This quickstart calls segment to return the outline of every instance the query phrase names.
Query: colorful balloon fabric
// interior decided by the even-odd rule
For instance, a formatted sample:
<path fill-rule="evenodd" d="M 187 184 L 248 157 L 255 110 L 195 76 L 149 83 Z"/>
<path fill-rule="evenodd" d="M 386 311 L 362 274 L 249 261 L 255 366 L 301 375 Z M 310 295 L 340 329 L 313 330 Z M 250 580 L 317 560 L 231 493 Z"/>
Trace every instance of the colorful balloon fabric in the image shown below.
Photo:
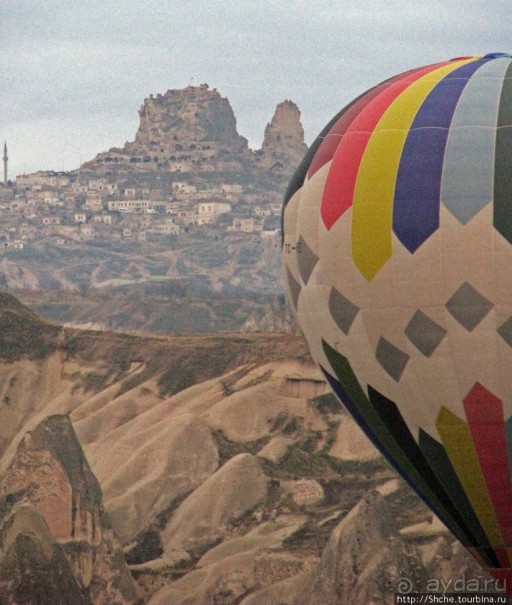
<path fill-rule="evenodd" d="M 283 261 L 289 297 L 312 354 L 339 398 L 363 430 L 474 556 L 497 576 L 512 565 L 512 56 L 502 52 L 484 56 L 459 58 L 410 71 L 390 79 L 361 95 L 336 115 L 312 145 L 290 183 L 283 208 Z"/>

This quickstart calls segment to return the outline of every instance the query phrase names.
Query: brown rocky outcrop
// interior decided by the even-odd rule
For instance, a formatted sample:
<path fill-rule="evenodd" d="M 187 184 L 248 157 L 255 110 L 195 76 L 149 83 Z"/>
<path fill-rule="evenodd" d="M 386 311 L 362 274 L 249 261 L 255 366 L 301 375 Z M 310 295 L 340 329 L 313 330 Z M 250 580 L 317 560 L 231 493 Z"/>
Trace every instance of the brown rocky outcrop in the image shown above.
<path fill-rule="evenodd" d="M 147 170 L 166 169 L 172 172 L 200 172 L 207 169 L 224 170 L 241 169 L 252 157 L 247 140 L 238 133 L 234 112 L 227 98 L 221 96 L 217 89 L 210 89 L 206 83 L 199 86 L 188 86 L 183 89 L 171 89 L 163 94 L 151 95 L 145 99 L 139 111 L 140 122 L 134 141 L 125 143 L 124 147 L 111 149 L 105 153 L 98 154 L 93 162 L 85 163 L 85 167 L 106 163 L 112 165 L 129 163 L 130 168 Z"/>
<path fill-rule="evenodd" d="M 439 586 L 441 591 L 452 586 L 456 578 L 489 578 L 488 574 L 480 568 L 466 550 L 446 534 L 433 541 L 428 539 L 418 544 L 403 538 L 398 530 L 387 499 L 376 491 L 369 491 L 333 530 L 317 565 L 253 593 L 241 601 L 241 605 L 347 605 L 392 605 L 395 601 L 395 594 L 400 591 L 435 592 L 434 586 Z"/>
<path fill-rule="evenodd" d="M 277 105 L 273 118 L 266 126 L 262 148 L 257 154 L 259 161 L 264 168 L 281 171 L 287 168 L 296 168 L 307 150 L 307 146 L 304 141 L 304 131 L 300 119 L 300 111 L 296 104 L 289 99 Z"/>
<path fill-rule="evenodd" d="M 297 604 L 317 605 L 335 602 L 335 598 L 341 603 L 364 604 L 382 601 L 396 591 L 391 578 L 399 579 L 400 575 L 399 570 L 405 569 L 412 570 L 411 583 L 419 586 L 423 579 L 423 569 L 418 552 L 414 549 L 410 550 L 400 538 L 384 497 L 376 492 L 370 492 L 340 523 L 333 532 L 323 552 L 318 567 L 313 571 L 311 584 L 297 600 Z"/>
<path fill-rule="evenodd" d="M 21 594 L 27 603 L 90 603 L 95 605 L 111 603 L 133 603 L 137 601 L 137 592 L 103 509 L 101 489 L 85 458 L 68 416 L 56 415 L 45 419 L 33 430 L 25 434 L 0 482 L 3 504 L 0 511 L 0 592 L 6 595 L 14 604 Z M 58 584 L 62 598 L 52 601 L 45 600 L 54 585 Z M 59 580 L 60 576 L 66 580 L 62 585 Z M 44 575 L 44 581 L 37 579 Z"/>
<path fill-rule="evenodd" d="M 245 153 L 248 149 L 247 140 L 238 134 L 235 117 L 228 99 L 221 96 L 216 89 L 210 89 L 206 83 L 197 87 L 189 86 L 183 89 L 168 90 L 165 94 L 152 95 L 144 100 L 144 103 L 139 111 L 140 123 L 135 140 L 136 145 L 148 149 L 168 145 L 171 151 L 183 151 L 182 146 L 188 152 L 198 150 L 192 146 L 194 142 L 212 142 L 211 149 L 202 148 L 203 151 L 214 151 L 218 145 L 226 151 Z"/>
<path fill-rule="evenodd" d="M 56 542 L 43 517 L 27 504 L 17 503 L 10 510 L 9 499 L 5 497 L 0 504 L 3 510 L 1 527 L 2 531 L 0 565 L 0 602 L 5 603 L 28 603 L 42 605 L 50 603 L 57 605 L 90 605 L 91 602 L 83 592 L 80 584 L 75 577 L 70 563 L 61 545 Z"/>
<path fill-rule="evenodd" d="M 2 479 L 0 485 L 3 492 L 23 492 L 37 512 L 45 519 L 52 533 L 57 540 L 84 540 L 96 545 L 102 540 L 100 516 L 102 495 L 100 487 L 84 457 L 79 443 L 67 416 L 54 416 L 48 418 L 36 427 L 33 431 L 26 433 L 6 474 Z"/>
<path fill-rule="evenodd" d="M 163 94 L 151 95 L 145 99 L 139 111 L 140 122 L 134 141 L 126 142 L 124 146 L 99 154 L 91 161 L 85 163 L 80 170 L 95 170 L 107 167 L 129 169 L 134 177 L 140 170 L 148 171 L 161 170 L 180 173 L 231 172 L 244 172 L 245 180 L 250 175 L 259 178 L 269 174 L 287 176 L 297 167 L 307 149 L 304 139 L 304 132 L 300 119 L 300 112 L 294 101 L 286 100 L 277 105 L 271 122 L 267 124 L 261 149 L 255 152 L 249 149 L 247 139 L 238 133 L 235 116 L 228 99 L 221 96 L 217 89 L 202 84 L 181 89 L 171 89 Z"/>

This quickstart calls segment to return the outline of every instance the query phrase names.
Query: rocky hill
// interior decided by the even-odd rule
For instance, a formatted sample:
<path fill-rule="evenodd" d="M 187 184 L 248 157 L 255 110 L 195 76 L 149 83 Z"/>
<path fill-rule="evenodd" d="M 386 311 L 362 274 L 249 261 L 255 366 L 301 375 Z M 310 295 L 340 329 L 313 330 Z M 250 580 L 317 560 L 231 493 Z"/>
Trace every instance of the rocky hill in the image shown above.
<path fill-rule="evenodd" d="M 289 178 L 306 149 L 298 107 L 291 101 L 280 103 L 266 129 L 262 149 L 253 151 L 237 130 L 235 114 L 227 98 L 205 84 L 146 97 L 139 112 L 140 123 L 134 140 L 104 152 L 71 173 L 42 172 L 19 176 L 10 201 L 0 206 L 0 289 L 18 292 L 43 316 L 64 323 L 127 331 L 141 330 L 173 333 L 280 330 L 291 323 L 279 300 L 283 293 L 280 265 L 280 207 Z"/>
<path fill-rule="evenodd" d="M 2 491 L 0 521 L 3 557 L 0 554 L 0 591 L 2 602 L 17 603 L 43 603 L 59 605 L 87 605 L 91 603 L 140 603 L 141 590 L 132 578 L 103 506 L 101 489 L 87 462 L 67 415 L 53 415 L 40 422 L 33 430 L 25 432 L 1 478 Z"/>
<path fill-rule="evenodd" d="M 146 98 L 139 112 L 140 124 L 134 143 L 126 145 L 128 149 L 138 152 L 177 154 L 183 160 L 182 153 L 198 161 L 216 156 L 220 153 L 241 154 L 241 159 L 249 155 L 247 140 L 238 134 L 235 115 L 227 98 L 221 96 L 218 91 L 204 84 L 197 87 L 189 86 L 184 89 L 170 90 L 163 94 Z M 194 145 L 201 142 L 200 148 Z"/>
<path fill-rule="evenodd" d="M 110 604 L 133 603 L 196 605 L 344 604 L 392 603 L 397 580 L 405 575 L 420 589 L 427 577 L 480 577 L 480 570 L 381 458 L 330 394 L 321 375 L 312 364 L 301 337 L 257 334 L 184 337 L 141 337 L 63 328 L 42 322 L 9 295 L 0 295 L 0 594 L 6 603 Z M 16 334 L 23 334 L 27 344 L 15 347 Z M 38 345 L 31 348 L 31 333 Z"/>
<path fill-rule="evenodd" d="M 186 174 L 190 177 L 212 178 L 216 172 L 238 174 L 245 171 L 244 182 L 255 180 L 271 189 L 277 184 L 269 175 L 268 171 L 289 176 L 299 163 L 307 148 L 304 142 L 304 133 L 300 120 L 300 111 L 292 101 L 287 100 L 279 104 L 271 121 L 267 126 L 261 150 L 250 150 L 246 139 L 238 133 L 234 112 L 227 98 L 221 96 L 217 89 L 210 89 L 207 84 L 169 90 L 163 94 L 150 95 L 139 110 L 140 122 L 134 141 L 125 143 L 122 148 L 112 148 L 107 152 L 101 153 L 81 167 L 81 171 L 129 170 L 135 172 L 134 179 L 140 171 L 152 171 Z"/>
<path fill-rule="evenodd" d="M 266 126 L 262 148 L 256 153 L 262 166 L 272 170 L 283 169 L 290 165 L 298 166 L 308 149 L 304 141 L 304 132 L 300 120 L 300 111 L 296 104 L 289 100 L 285 101 L 277 105 L 273 118 Z"/>

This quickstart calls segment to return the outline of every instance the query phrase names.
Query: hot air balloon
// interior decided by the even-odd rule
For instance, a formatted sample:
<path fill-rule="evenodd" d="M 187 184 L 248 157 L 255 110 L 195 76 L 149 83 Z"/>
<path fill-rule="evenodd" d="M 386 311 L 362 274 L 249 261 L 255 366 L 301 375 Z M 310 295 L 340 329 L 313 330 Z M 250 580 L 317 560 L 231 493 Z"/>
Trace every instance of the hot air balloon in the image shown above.
<path fill-rule="evenodd" d="M 290 182 L 283 207 L 283 262 L 289 299 L 312 354 L 335 393 L 366 434 L 475 558 L 512 590 L 512 54 L 494 53 L 483 56 L 462 57 L 408 71 L 371 88 L 340 111 L 318 136 Z"/>

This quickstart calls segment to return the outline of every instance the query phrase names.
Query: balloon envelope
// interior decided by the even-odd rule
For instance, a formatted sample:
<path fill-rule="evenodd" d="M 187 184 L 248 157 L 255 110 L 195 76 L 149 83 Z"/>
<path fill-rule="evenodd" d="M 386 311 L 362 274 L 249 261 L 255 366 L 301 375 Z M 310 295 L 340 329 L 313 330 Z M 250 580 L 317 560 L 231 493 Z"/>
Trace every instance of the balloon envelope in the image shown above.
<path fill-rule="evenodd" d="M 361 95 L 335 116 L 313 144 L 290 183 L 283 208 L 283 260 L 289 299 L 314 357 L 335 392 L 364 431 L 475 557 L 498 576 L 512 565 L 512 56 L 495 53 L 481 57 L 466 57 L 419 68 L 389 79 Z"/>

